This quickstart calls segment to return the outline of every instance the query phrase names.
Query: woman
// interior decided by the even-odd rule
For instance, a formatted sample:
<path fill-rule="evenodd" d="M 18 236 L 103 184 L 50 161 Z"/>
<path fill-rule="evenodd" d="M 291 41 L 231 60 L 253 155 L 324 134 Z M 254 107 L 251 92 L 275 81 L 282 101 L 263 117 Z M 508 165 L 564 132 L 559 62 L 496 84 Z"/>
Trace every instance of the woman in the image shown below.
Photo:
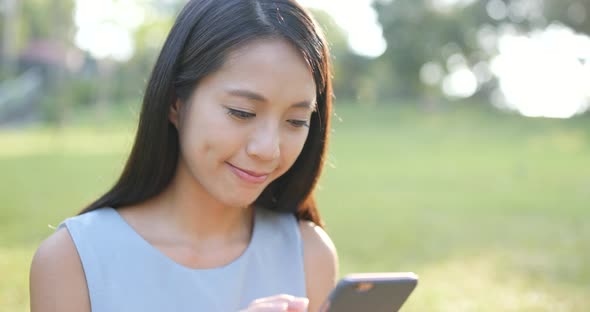
<path fill-rule="evenodd" d="M 76 216 L 68 219 L 37 250 L 31 266 L 31 311 L 306 311 L 318 311 L 337 280 L 337 257 L 333 244 L 321 227 L 322 223 L 312 194 L 324 162 L 330 122 L 331 98 L 330 64 L 326 41 L 306 11 L 292 0 L 194 0 L 188 2 L 179 15 L 163 47 L 146 88 L 136 139 L 126 166 L 114 187 Z"/>

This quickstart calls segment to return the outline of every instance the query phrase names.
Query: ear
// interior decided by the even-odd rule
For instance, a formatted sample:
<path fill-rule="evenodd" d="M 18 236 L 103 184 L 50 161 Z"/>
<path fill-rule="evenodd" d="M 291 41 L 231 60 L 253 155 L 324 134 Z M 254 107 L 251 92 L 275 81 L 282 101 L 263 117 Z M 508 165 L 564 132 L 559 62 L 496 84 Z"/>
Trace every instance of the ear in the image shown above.
<path fill-rule="evenodd" d="M 169 110 L 169 114 L 168 117 L 170 122 L 178 129 L 179 127 L 179 119 L 181 107 L 182 104 L 179 98 L 171 106 Z"/>

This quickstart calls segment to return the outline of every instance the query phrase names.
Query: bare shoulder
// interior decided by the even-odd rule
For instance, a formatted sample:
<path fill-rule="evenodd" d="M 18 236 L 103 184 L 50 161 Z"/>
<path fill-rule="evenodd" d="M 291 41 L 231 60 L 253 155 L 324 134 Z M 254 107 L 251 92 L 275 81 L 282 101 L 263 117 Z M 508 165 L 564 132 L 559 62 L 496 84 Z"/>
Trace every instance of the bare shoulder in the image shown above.
<path fill-rule="evenodd" d="M 67 229 L 64 228 L 57 231 L 41 243 L 33 258 L 30 270 L 30 290 L 31 312 L 70 311 L 90 311 L 90 302 L 84 273 L 81 262 L 73 241 Z"/>
<path fill-rule="evenodd" d="M 329 236 L 321 227 L 310 221 L 300 221 L 299 226 L 304 246 L 304 250 L 305 254 L 313 254 L 313 257 L 310 258 L 316 265 L 328 265 L 337 264 L 337 254 L 335 246 Z"/>
<path fill-rule="evenodd" d="M 328 235 L 323 229 L 312 222 L 306 221 L 300 221 L 299 225 L 304 247 L 304 262 L 307 292 L 310 302 L 309 312 L 313 312 L 318 311 L 321 305 L 325 300 L 337 282 L 338 274 L 338 259 L 336 249 L 332 241 Z"/>

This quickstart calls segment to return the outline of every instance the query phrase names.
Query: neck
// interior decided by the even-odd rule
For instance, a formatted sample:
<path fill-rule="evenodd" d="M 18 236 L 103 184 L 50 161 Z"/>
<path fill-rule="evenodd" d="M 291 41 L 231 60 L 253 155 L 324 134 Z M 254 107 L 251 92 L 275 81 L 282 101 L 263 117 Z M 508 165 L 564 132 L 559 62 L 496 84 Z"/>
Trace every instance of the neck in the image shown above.
<path fill-rule="evenodd" d="M 184 240 L 194 243 L 208 241 L 234 241 L 249 238 L 253 224 L 253 207 L 231 207 L 219 202 L 208 193 L 188 172 L 183 161 L 179 161 L 177 170 L 174 178 L 167 189 L 160 195 L 155 198 L 152 210 L 159 220 L 166 224 L 169 229 Z"/>

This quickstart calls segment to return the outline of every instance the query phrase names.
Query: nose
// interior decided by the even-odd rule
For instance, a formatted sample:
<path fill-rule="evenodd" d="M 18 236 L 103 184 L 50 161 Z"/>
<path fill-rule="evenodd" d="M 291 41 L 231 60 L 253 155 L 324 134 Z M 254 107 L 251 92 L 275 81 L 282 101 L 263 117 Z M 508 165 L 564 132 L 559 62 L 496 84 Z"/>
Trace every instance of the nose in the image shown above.
<path fill-rule="evenodd" d="M 250 139 L 246 147 L 246 151 L 248 155 L 265 161 L 275 160 L 280 157 L 280 134 L 278 125 L 271 122 L 269 122 L 264 125 L 256 129 Z"/>

